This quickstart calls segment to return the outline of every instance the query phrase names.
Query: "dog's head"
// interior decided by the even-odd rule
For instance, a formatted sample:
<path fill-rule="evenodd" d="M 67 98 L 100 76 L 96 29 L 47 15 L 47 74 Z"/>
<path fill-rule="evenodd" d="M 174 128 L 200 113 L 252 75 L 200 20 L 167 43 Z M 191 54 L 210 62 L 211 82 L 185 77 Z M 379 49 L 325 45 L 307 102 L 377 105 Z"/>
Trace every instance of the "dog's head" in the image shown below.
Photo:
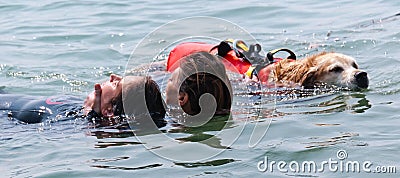
<path fill-rule="evenodd" d="M 309 62 L 309 67 L 308 71 L 301 82 L 303 86 L 311 88 L 317 83 L 325 83 L 343 87 L 348 87 L 351 89 L 364 89 L 368 88 L 369 82 L 367 74 L 365 71 L 359 69 L 358 65 L 353 57 L 338 53 L 324 53 L 326 52 L 305 59 L 308 64 Z"/>

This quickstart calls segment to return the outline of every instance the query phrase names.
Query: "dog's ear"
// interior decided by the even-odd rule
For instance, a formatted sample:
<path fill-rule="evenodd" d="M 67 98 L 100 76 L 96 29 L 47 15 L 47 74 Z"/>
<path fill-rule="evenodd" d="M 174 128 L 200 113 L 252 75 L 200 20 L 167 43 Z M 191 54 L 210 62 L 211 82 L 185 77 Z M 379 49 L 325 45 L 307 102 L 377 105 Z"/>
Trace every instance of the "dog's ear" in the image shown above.
<path fill-rule="evenodd" d="M 302 86 L 306 89 L 310 89 L 314 88 L 316 81 L 316 77 L 317 69 L 314 67 L 312 67 L 303 77 L 300 82 Z"/>

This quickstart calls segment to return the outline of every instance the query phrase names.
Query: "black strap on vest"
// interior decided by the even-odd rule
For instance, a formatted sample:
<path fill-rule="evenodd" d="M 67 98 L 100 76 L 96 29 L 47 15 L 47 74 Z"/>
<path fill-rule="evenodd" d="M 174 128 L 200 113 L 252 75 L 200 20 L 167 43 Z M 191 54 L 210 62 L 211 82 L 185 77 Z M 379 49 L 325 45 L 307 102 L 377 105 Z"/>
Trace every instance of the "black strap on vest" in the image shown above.
<path fill-rule="evenodd" d="M 264 60 L 264 56 L 263 58 L 259 53 L 261 50 L 261 45 L 257 44 L 253 45 L 251 45 L 248 51 L 242 50 L 244 49 L 239 50 L 236 44 L 237 41 L 233 42 L 231 46 L 231 42 L 227 41 L 221 41 L 220 44 L 217 45 L 210 49 L 210 52 L 215 49 L 217 48 L 218 50 L 217 55 L 224 57 L 232 50 L 234 50 L 237 57 L 252 64 L 256 63 L 260 59 Z M 246 44 L 242 41 L 238 41 L 244 44 L 244 45 Z"/>
<path fill-rule="evenodd" d="M 210 52 L 217 48 L 218 49 L 217 54 L 218 55 L 222 57 L 224 57 L 232 50 L 234 50 L 237 57 L 252 64 L 253 68 L 252 75 L 257 75 L 258 71 L 267 66 L 274 63 L 274 55 L 279 52 L 283 51 L 289 53 L 288 59 L 291 59 L 296 60 L 296 56 L 294 52 L 290 50 L 285 48 L 281 48 L 269 51 L 265 57 L 260 54 L 262 50 L 262 48 L 260 44 L 253 44 L 248 47 L 244 41 L 240 40 L 224 40 L 226 41 L 222 41 L 217 45 L 210 49 L 209 53 Z"/>
<path fill-rule="evenodd" d="M 296 56 L 295 53 L 288 49 L 284 48 L 278 48 L 280 49 L 271 50 L 271 51 L 267 53 L 267 57 L 266 57 L 270 63 L 273 63 L 274 61 L 274 57 L 272 56 L 279 52 L 283 51 L 289 53 L 289 57 L 288 55 L 287 59 L 291 59 L 296 60 Z"/>

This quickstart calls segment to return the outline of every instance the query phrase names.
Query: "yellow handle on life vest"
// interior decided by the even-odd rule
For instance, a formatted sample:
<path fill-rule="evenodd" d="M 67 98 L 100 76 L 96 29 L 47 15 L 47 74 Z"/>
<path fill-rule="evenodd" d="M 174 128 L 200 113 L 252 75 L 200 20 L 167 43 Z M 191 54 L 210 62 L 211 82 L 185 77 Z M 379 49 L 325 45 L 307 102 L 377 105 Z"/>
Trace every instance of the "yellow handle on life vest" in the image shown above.
<path fill-rule="evenodd" d="M 250 78 L 254 77 L 252 76 L 256 74 L 254 73 L 256 68 L 256 66 L 250 66 L 249 68 L 245 73 L 246 76 Z"/>
<path fill-rule="evenodd" d="M 248 50 L 249 52 L 249 47 L 243 42 L 245 41 L 240 40 L 228 39 L 224 41 L 231 43 L 232 43 L 233 46 L 237 45 L 238 47 L 247 52 Z"/>

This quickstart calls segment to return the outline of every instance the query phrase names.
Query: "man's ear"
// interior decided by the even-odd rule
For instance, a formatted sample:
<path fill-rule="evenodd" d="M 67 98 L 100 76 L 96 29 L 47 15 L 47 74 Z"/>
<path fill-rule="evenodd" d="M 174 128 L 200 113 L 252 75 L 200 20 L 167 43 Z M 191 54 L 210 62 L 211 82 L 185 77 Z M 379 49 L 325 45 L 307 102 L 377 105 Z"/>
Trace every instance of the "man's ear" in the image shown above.
<path fill-rule="evenodd" d="M 179 92 L 178 99 L 179 105 L 182 106 L 183 106 L 188 103 L 189 97 L 187 93 L 185 92 Z"/>

